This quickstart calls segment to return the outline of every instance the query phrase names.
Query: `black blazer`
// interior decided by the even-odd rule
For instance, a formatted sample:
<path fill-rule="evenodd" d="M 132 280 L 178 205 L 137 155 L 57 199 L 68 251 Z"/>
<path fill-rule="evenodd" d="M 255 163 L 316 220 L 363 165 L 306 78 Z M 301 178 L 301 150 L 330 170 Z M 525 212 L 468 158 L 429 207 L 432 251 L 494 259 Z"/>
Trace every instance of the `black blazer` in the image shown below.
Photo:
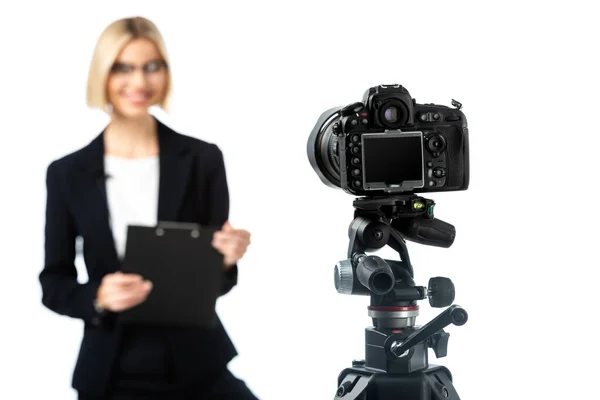
<path fill-rule="evenodd" d="M 47 170 L 47 194 L 45 236 L 45 264 L 39 276 L 43 294 L 42 303 L 55 313 L 84 320 L 84 333 L 71 384 L 76 390 L 101 396 L 107 388 L 122 332 L 113 315 L 103 317 L 94 310 L 93 302 L 103 276 L 119 270 L 120 264 L 110 227 L 105 187 L 104 158 L 104 130 L 92 142 L 83 148 L 51 163 Z M 228 219 L 229 196 L 222 152 L 216 145 L 177 133 L 156 119 L 158 133 L 160 166 L 158 212 L 158 221 L 178 221 L 220 226 Z M 183 382 L 195 380 L 208 369 L 224 367 L 238 354 L 219 320 L 217 329 L 181 328 L 169 329 L 167 338 L 172 352 L 175 372 Z M 79 235 L 83 240 L 83 253 L 89 281 L 83 284 L 78 283 L 74 261 L 76 253 L 76 239 Z M 222 294 L 227 293 L 237 282 L 237 264 L 225 276 Z"/>

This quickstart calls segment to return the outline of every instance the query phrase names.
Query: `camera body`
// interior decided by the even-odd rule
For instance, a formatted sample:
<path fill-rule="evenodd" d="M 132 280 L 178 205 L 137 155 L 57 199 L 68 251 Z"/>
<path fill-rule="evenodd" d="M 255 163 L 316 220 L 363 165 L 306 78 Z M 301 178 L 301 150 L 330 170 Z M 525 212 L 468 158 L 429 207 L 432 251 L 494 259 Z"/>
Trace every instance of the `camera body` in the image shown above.
<path fill-rule="evenodd" d="M 376 196 L 405 193 L 449 191 L 467 190 L 469 182 L 469 151 L 467 122 L 459 102 L 453 101 L 454 108 L 433 104 L 418 104 L 404 87 L 397 85 L 380 85 L 366 90 L 362 102 L 349 105 L 339 110 L 339 117 L 332 125 L 332 151 L 338 154 L 340 186 L 345 192 L 358 196 Z"/>

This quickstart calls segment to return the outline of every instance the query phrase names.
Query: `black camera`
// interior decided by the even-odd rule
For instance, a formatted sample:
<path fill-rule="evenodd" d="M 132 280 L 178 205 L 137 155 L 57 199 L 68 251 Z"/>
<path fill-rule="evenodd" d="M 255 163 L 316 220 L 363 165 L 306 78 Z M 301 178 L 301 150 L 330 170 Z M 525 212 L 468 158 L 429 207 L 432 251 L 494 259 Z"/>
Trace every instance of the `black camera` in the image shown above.
<path fill-rule="evenodd" d="M 357 196 L 380 196 L 411 193 L 467 190 L 469 182 L 469 153 L 467 121 L 459 102 L 452 100 L 453 108 L 434 104 L 418 104 L 402 85 L 378 85 L 368 89 L 363 96 L 363 101 L 343 107 L 332 108 L 321 115 L 310 135 L 307 147 L 309 161 L 323 182 L 330 187 L 338 188 Z"/>

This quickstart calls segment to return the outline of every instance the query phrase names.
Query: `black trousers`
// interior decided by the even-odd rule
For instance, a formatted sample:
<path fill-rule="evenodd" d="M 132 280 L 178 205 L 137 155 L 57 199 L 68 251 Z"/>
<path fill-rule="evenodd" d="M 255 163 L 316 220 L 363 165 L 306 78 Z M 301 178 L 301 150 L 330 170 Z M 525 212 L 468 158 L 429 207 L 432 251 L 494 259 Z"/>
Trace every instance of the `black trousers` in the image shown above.
<path fill-rule="evenodd" d="M 218 376 L 214 382 L 209 384 L 196 387 L 191 387 L 168 392 L 164 391 L 153 391 L 136 388 L 137 389 L 120 387 L 111 389 L 106 397 L 97 397 L 79 393 L 78 400 L 85 400 L 173 400 L 258 400 L 243 381 L 235 377 L 228 369 L 224 369 Z"/>

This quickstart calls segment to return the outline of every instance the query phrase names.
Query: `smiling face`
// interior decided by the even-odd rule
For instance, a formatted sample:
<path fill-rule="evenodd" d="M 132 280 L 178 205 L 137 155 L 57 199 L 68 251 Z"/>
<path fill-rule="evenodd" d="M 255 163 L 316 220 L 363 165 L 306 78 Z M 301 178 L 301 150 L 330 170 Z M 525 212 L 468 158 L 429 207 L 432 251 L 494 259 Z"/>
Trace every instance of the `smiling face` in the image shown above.
<path fill-rule="evenodd" d="M 123 47 L 112 66 L 107 82 L 107 95 L 108 101 L 112 106 L 113 112 L 123 117 L 134 118 L 146 115 L 150 106 L 160 103 L 165 96 L 168 84 L 167 66 L 154 43 L 147 39 L 134 39 Z"/>

